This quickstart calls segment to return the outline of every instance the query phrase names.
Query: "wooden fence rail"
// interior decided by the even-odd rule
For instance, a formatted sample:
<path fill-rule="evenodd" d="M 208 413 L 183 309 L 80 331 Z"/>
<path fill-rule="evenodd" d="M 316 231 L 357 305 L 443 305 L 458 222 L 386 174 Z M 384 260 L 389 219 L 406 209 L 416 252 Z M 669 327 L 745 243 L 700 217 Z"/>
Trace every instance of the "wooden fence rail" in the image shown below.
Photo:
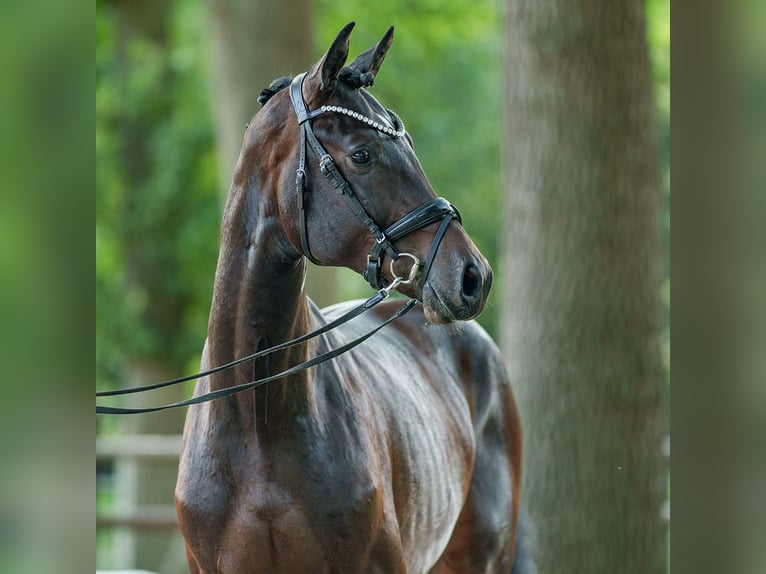
<path fill-rule="evenodd" d="M 96 437 L 96 461 L 119 459 L 134 459 L 140 462 L 157 461 L 177 461 L 181 444 L 181 435 L 163 435 L 140 434 L 136 435 L 101 435 Z M 172 530 L 178 527 L 175 509 L 172 505 L 143 505 L 129 512 L 121 512 L 97 513 L 96 520 L 96 527 L 126 527 L 138 530 Z"/>

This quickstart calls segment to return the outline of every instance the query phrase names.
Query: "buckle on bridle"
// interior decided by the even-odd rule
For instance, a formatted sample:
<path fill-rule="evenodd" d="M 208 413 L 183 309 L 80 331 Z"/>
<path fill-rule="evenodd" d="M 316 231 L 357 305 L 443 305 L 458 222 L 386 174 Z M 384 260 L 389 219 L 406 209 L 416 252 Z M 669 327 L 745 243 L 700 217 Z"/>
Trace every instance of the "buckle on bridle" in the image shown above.
<path fill-rule="evenodd" d="M 320 171 L 325 175 L 329 177 L 331 172 L 335 172 L 335 163 L 333 159 L 329 154 L 324 154 L 320 159 Z"/>

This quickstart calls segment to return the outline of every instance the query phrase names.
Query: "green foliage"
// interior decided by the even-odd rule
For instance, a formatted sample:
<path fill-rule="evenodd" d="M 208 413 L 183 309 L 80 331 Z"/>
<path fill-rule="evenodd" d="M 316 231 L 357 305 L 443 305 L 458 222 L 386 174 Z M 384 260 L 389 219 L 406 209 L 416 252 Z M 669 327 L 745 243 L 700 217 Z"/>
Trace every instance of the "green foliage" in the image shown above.
<path fill-rule="evenodd" d="M 204 337 L 215 263 L 220 216 L 213 138 L 200 38 L 201 8 L 189 2 L 179 2 L 170 13 L 165 40 L 126 32 L 113 4 L 99 4 L 96 15 L 96 127 L 97 191 L 96 212 L 97 372 L 100 384 L 113 384 L 126 369 L 127 360 L 162 358 L 183 366 L 199 353 Z M 192 19 L 189 10 L 197 10 Z"/>
<path fill-rule="evenodd" d="M 664 119 L 669 119 L 670 109 L 670 21 L 669 0 L 647 0 L 646 7 L 647 29 L 647 40 L 651 64 L 655 98 L 655 104 L 659 115 Z"/>
<path fill-rule="evenodd" d="M 647 32 L 647 42 L 649 53 L 652 77 L 655 111 L 655 124 L 659 167 L 663 192 L 663 204 L 661 228 L 664 249 L 663 264 L 663 282 L 661 290 L 661 299 L 663 307 L 663 326 L 661 336 L 661 344 L 663 361 L 668 382 L 670 377 L 670 325 L 669 320 L 670 298 L 670 255 L 669 251 L 670 237 L 670 21 L 669 0 L 648 0 L 646 4 Z"/>

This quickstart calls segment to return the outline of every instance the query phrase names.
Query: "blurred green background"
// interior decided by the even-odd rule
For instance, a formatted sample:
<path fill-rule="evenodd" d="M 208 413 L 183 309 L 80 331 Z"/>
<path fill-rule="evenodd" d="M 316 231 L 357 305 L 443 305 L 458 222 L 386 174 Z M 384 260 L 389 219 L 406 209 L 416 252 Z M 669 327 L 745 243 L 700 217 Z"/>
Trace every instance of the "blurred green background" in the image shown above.
<path fill-rule="evenodd" d="M 416 152 L 435 190 L 459 207 L 465 228 L 492 264 L 497 282 L 488 306 L 478 321 L 497 339 L 499 308 L 503 292 L 501 267 L 501 192 L 503 5 L 499 0 L 411 1 L 364 2 L 360 0 L 302 0 L 289 6 L 307 20 L 310 32 L 301 62 L 288 68 L 276 59 L 259 86 L 250 86 L 247 116 L 228 120 L 219 57 L 221 30 L 232 16 L 219 13 L 219 3 L 194 0 L 152 1 L 98 0 L 96 10 L 96 388 L 116 388 L 196 371 L 206 331 L 218 246 L 221 213 L 234 159 L 220 142 L 228 121 L 243 133 L 246 120 L 258 111 L 257 92 L 276 76 L 304 71 L 320 57 L 340 28 L 350 20 L 358 21 L 351 41 L 351 56 L 374 44 L 389 25 L 396 25 L 395 41 L 372 91 L 383 105 L 398 111 L 415 141 Z M 666 246 L 669 241 L 670 125 L 670 0 L 648 0 L 645 5 L 655 108 L 656 153 L 661 170 L 665 201 L 661 225 Z M 138 541 L 119 529 L 106 526 L 98 528 L 97 567 L 120 567 L 133 560 L 118 547 L 127 543 L 148 557 L 159 546 L 173 548 L 162 572 L 183 565 L 177 534 L 153 531 L 153 541 Z M 347 270 L 324 276 L 310 270 L 309 293 L 321 306 L 347 298 L 368 297 L 371 291 L 362 278 Z M 167 433 L 180 428 L 181 419 L 163 414 L 163 419 L 122 420 L 117 417 L 99 417 L 97 431 L 102 437 L 120 433 Z M 113 481 L 119 464 L 105 458 L 98 461 L 98 512 L 108 514 L 120 508 L 121 486 Z M 662 340 L 665 363 L 669 367 L 669 258 L 665 254 L 662 296 L 666 308 Z M 172 484 L 174 467 L 166 462 L 148 480 Z M 137 494 L 155 503 L 156 493 Z M 140 470 L 133 469 L 135 481 L 140 482 Z M 189 396 L 192 383 L 180 392 Z"/>
<path fill-rule="evenodd" d="M 180 0 L 168 3 L 164 31 L 124 32 L 126 8 L 117 9 L 118 2 L 99 1 L 96 14 L 96 226 L 97 368 L 99 387 L 116 386 L 129 361 L 146 355 L 170 360 L 186 369 L 195 368 L 205 334 L 218 246 L 221 206 L 227 190 L 218 182 L 231 180 L 231 173 L 219 175 L 214 127 L 216 102 L 211 99 L 210 29 L 203 2 Z M 395 44 L 372 91 L 382 103 L 400 113 L 414 139 L 418 155 L 435 189 L 460 208 L 466 229 L 499 275 L 501 109 L 500 105 L 501 3 L 496 1 L 404 2 L 373 3 L 347 0 L 331 3 L 316 0 L 313 7 L 313 53 L 305 68 L 318 58 L 343 24 L 355 18 L 359 21 L 352 39 L 352 55 L 373 44 L 391 23 L 396 25 Z M 670 172 L 669 1 L 649 0 L 646 6 L 656 108 L 657 148 L 667 198 Z M 337 297 L 344 299 L 370 293 L 363 279 L 344 272 L 337 279 Z M 496 337 L 499 287 L 479 321 Z M 667 242 L 670 224 L 668 199 L 662 223 Z M 251 114 L 258 112 L 257 93 L 251 94 Z M 302 71 L 274 69 L 274 74 Z M 332 303 L 313 293 L 322 304 Z M 663 288 L 669 301 L 668 283 Z"/>

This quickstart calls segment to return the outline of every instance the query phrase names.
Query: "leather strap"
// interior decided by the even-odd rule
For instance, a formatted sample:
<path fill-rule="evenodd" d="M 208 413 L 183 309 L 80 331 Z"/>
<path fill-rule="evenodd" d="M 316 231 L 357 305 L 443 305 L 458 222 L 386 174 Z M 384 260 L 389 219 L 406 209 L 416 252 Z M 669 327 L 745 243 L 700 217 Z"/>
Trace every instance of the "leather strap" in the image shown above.
<path fill-rule="evenodd" d="M 330 360 L 346 352 L 362 343 L 390 323 L 408 312 L 416 304 L 416 300 L 410 299 L 382 323 L 364 335 L 342 346 L 317 356 L 274 375 L 269 376 L 246 383 L 216 390 L 186 400 L 154 407 L 142 408 L 132 408 L 112 407 L 96 405 L 96 414 L 137 414 L 153 412 L 174 408 L 199 404 L 239 393 L 297 373 Z"/>
<path fill-rule="evenodd" d="M 430 250 L 425 260 L 422 272 L 422 285 L 426 284 L 430 270 L 439 246 L 443 237 L 446 232 L 449 225 L 453 219 L 459 219 L 459 215 L 454 212 L 445 215 L 433 238 Z"/>
<path fill-rule="evenodd" d="M 298 177 L 301 189 L 299 196 L 305 194 L 306 168 L 305 142 L 307 141 L 319 160 L 320 170 L 332 184 L 335 190 L 341 194 L 354 212 L 387 253 L 394 259 L 398 259 L 398 253 L 366 210 L 353 192 L 349 183 L 338 170 L 332 157 L 317 139 L 310 124 L 311 120 L 326 112 L 321 108 L 312 113 L 308 111 L 302 93 L 302 86 L 305 76 L 305 72 L 293 79 L 290 86 L 290 95 L 297 120 L 301 128 L 301 154 L 299 160 Z M 302 245 L 304 252 L 312 262 L 317 262 L 310 251 L 307 234 L 305 198 L 297 200 L 302 213 L 301 230 Z"/>
<path fill-rule="evenodd" d="M 454 219 L 461 223 L 460 213 L 445 198 L 437 197 L 414 209 L 384 231 L 385 235 L 393 242 L 416 230 L 427 226 L 442 219 L 443 230 L 438 238 L 435 236 L 425 263 L 422 282 L 425 283 L 439 244 L 449 222 Z M 383 251 L 376 244 L 372 248 L 368 258 L 367 270 L 364 275 L 366 280 L 375 288 L 382 288 L 386 282 L 381 270 Z"/>
<path fill-rule="evenodd" d="M 290 95 L 293 107 L 297 117 L 300 128 L 300 147 L 299 164 L 296 174 L 295 190 L 299 212 L 299 229 L 303 253 L 313 264 L 321 266 L 325 265 L 314 257 L 310 248 L 307 227 L 308 200 L 306 196 L 308 192 L 306 184 L 306 150 L 307 132 L 311 131 L 306 122 L 311 118 L 302 95 L 302 82 L 304 74 L 292 80 L 290 87 Z M 300 81 L 295 81 L 300 77 Z"/>
<path fill-rule="evenodd" d="M 186 382 L 230 369 L 245 362 L 257 359 L 302 343 L 316 337 L 340 326 L 369 310 L 387 298 L 390 294 L 385 289 L 381 289 L 365 301 L 334 320 L 313 331 L 293 339 L 268 348 L 211 369 L 194 374 L 157 383 L 143 386 L 106 391 L 96 392 L 96 397 L 114 396 L 138 393 L 170 386 Z"/>

